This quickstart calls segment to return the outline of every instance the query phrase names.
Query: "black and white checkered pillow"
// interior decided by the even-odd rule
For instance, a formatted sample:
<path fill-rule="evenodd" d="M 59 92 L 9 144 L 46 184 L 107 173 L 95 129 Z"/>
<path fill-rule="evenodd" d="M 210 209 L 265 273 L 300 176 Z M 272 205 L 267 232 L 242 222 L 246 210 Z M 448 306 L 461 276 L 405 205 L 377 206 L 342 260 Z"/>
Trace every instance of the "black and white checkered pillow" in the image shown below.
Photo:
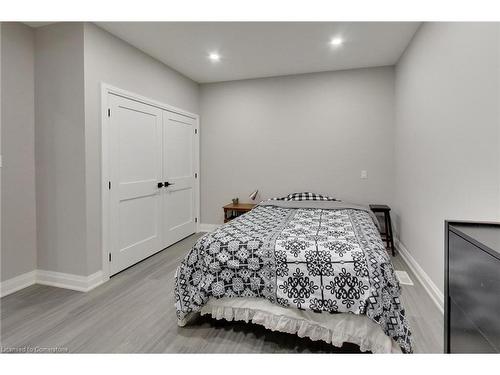
<path fill-rule="evenodd" d="M 273 200 L 294 201 L 306 201 L 310 200 L 319 201 L 336 201 L 336 199 L 332 197 L 322 195 L 314 193 L 308 192 L 301 192 L 299 193 L 294 193 L 290 194 L 285 197 L 273 198 L 270 199 Z"/>

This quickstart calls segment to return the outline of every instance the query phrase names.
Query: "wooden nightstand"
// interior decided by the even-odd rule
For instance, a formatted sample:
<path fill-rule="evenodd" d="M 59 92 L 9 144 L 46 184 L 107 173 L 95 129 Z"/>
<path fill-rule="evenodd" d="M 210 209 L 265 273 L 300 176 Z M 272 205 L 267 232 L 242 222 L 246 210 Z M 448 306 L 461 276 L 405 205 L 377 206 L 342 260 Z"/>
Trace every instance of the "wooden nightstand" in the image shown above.
<path fill-rule="evenodd" d="M 240 203 L 236 204 L 228 204 L 224 206 L 223 205 L 224 215 L 224 223 L 225 223 L 251 210 L 252 209 L 256 206 L 255 204 L 245 203 Z"/>
<path fill-rule="evenodd" d="M 381 232 L 382 239 L 385 239 L 388 248 L 392 251 L 392 255 L 394 256 L 396 255 L 393 240 L 392 226 L 391 221 L 390 212 L 391 208 L 386 205 L 370 204 L 369 206 L 372 212 L 377 213 L 383 213 L 384 216 L 385 232 Z"/>

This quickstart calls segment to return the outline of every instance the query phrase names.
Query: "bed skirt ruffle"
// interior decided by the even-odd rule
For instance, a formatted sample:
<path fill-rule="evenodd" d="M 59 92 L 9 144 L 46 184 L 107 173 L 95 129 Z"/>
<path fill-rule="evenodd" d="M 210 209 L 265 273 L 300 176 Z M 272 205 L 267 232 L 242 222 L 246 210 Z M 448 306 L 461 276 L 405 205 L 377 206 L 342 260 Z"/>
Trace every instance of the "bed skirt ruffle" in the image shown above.
<path fill-rule="evenodd" d="M 264 300 L 237 298 L 232 300 L 223 298 L 219 300 L 210 300 L 201 310 L 201 315 L 211 315 L 215 320 L 242 321 L 261 325 L 267 329 L 296 335 L 300 337 L 307 337 L 315 341 L 320 340 L 338 347 L 342 347 L 344 343 L 352 343 L 358 345 L 363 352 L 368 351 L 375 353 L 401 353 L 399 346 L 391 339 L 383 333 L 380 327 L 365 316 L 346 313 L 336 314 L 321 314 L 305 311 L 286 309 Z M 192 317 L 188 317 L 182 321 L 178 322 L 180 326 L 187 324 Z"/>

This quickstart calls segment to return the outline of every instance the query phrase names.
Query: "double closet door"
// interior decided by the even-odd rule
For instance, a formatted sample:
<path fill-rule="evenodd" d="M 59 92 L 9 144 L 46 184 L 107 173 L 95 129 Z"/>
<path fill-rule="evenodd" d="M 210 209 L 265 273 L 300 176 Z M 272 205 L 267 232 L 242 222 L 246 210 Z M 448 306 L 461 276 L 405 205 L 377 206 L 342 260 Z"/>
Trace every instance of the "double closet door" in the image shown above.
<path fill-rule="evenodd" d="M 110 276 L 165 248 L 195 232 L 196 201 L 195 190 L 195 147 L 196 119 L 165 110 L 160 108 L 109 93 L 108 99 L 109 179 L 109 246 Z"/>

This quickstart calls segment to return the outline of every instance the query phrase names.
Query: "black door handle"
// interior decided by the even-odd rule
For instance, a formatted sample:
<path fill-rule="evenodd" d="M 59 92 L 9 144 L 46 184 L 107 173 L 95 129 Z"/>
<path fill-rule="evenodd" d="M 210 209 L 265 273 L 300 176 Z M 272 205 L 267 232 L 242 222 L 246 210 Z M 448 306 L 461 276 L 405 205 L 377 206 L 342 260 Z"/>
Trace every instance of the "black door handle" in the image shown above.
<path fill-rule="evenodd" d="M 162 182 L 158 182 L 157 186 L 158 188 L 162 188 L 164 185 Z"/>
<path fill-rule="evenodd" d="M 167 187 L 171 185 L 175 185 L 175 183 L 165 182 L 164 181 L 164 186 Z"/>

